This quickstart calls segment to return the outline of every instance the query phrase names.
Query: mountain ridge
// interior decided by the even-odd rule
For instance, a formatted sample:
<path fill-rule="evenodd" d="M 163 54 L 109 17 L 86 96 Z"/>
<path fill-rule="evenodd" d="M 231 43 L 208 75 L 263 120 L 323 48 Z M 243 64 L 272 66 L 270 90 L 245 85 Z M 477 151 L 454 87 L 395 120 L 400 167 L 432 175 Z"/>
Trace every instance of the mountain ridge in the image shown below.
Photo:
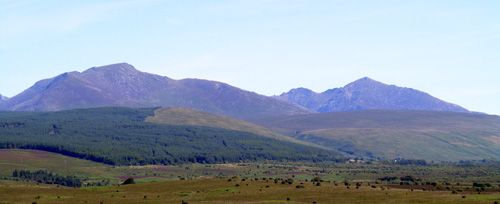
<path fill-rule="evenodd" d="M 443 101 L 424 92 L 410 88 L 400 87 L 393 85 L 388 85 L 374 80 L 368 77 L 364 77 L 339 88 L 328 89 L 320 94 L 305 88 L 296 88 L 275 97 L 304 107 L 310 110 L 322 113 L 327 112 L 362 110 L 372 109 L 417 110 L 448 111 L 455 112 L 470 112 L 466 109 L 454 104 Z"/>
<path fill-rule="evenodd" d="M 52 78 L 41 80 L 21 93 L 0 104 L 0 110 L 45 111 L 54 111 L 81 108 L 119 106 L 134 107 L 182 107 L 237 118 L 246 118 L 309 113 L 313 112 L 297 105 L 248 91 L 243 90 L 221 82 L 198 79 L 186 79 L 176 80 L 166 77 L 139 71 L 126 62 L 98 67 L 93 67 L 81 72 L 67 72 Z"/>

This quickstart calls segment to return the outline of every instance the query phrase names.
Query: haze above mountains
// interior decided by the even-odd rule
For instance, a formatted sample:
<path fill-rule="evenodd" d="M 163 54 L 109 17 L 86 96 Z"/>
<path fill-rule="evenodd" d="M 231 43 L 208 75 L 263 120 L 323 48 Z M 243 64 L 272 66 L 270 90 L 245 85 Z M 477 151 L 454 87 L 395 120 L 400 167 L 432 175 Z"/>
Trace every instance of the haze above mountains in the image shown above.
<path fill-rule="evenodd" d="M 9 99 L 1 97 L 0 110 L 23 111 L 53 111 L 80 108 L 115 106 L 138 107 L 182 107 L 241 119 L 300 114 L 375 109 L 420 110 L 448 111 L 457 112 L 469 112 L 464 108 L 435 98 L 426 93 L 409 88 L 403 88 L 392 85 L 387 85 L 366 77 L 353 82 L 344 87 L 331 89 L 321 93 L 316 93 L 308 89 L 302 88 L 293 89 L 278 96 L 270 97 L 243 90 L 221 82 L 198 79 L 188 79 L 176 80 L 166 77 L 139 71 L 131 65 L 123 63 L 98 67 L 94 67 L 82 72 L 68 72 L 52 78 L 39 81 L 21 93 Z"/>

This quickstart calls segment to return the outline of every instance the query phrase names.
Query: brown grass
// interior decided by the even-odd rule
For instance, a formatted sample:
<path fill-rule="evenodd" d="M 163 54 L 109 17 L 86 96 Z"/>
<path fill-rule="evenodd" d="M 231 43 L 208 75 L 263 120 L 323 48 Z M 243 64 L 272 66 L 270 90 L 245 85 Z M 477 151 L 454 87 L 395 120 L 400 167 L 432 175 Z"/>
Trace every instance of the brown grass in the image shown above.
<path fill-rule="evenodd" d="M 399 189 L 377 186 L 373 188 L 365 183 L 358 190 L 353 186 L 348 187 L 341 185 L 336 186 L 332 183 L 323 182 L 321 186 L 316 186 L 311 182 L 296 182 L 291 185 L 285 184 L 276 184 L 272 181 L 233 179 L 229 182 L 227 178 L 215 178 L 211 179 L 202 179 L 179 181 L 157 182 L 112 187 L 80 189 L 58 187 L 14 186 L 6 186 L 0 187 L 0 203 L 27 203 L 36 202 L 40 204 L 49 203 L 164 203 L 180 204 L 183 200 L 189 203 L 293 203 L 388 203 L 493 203 L 492 199 L 500 195 L 496 193 L 492 193 L 479 197 L 469 194 L 453 194 L 449 191 L 412 191 L 408 189 Z M 303 185 L 305 188 L 296 188 L 296 185 Z M 287 198 L 291 199 L 287 202 Z"/>

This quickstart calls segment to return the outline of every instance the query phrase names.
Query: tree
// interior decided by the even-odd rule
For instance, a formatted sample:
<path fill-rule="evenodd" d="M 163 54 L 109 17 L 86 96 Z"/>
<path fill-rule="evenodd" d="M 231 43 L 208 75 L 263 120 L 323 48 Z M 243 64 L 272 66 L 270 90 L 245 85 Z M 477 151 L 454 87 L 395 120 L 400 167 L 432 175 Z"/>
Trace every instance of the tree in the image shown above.
<path fill-rule="evenodd" d="M 123 185 L 134 184 L 135 184 L 134 178 L 131 177 L 127 179 L 123 182 Z"/>

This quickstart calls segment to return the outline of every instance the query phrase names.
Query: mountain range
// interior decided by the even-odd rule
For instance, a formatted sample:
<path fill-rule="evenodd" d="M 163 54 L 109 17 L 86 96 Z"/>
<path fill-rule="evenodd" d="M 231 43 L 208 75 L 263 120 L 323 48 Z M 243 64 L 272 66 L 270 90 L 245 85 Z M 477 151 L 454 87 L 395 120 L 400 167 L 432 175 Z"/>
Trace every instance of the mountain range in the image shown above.
<path fill-rule="evenodd" d="M 147 73 L 136 70 L 133 66 L 125 63 L 91 68 L 81 73 L 77 72 L 64 73 L 56 77 L 39 81 L 34 85 L 21 93 L 0 104 L 0 110 L 25 111 L 55 111 L 82 108 L 114 106 L 137 107 L 182 107 L 237 118 L 246 118 L 310 113 L 313 112 L 297 105 L 237 88 L 220 82 L 196 79 L 190 79 L 176 80 L 166 77 Z"/>
<path fill-rule="evenodd" d="M 334 88 L 319 94 L 305 88 L 293 89 L 278 96 L 270 97 L 243 90 L 221 82 L 198 79 L 188 79 L 176 80 L 166 77 L 139 71 L 127 63 L 120 63 L 99 67 L 94 67 L 82 72 L 67 72 L 52 78 L 41 80 L 21 93 L 11 98 L 0 100 L 0 110 L 17 111 L 55 111 L 82 108 L 120 106 L 137 108 L 142 107 L 181 107 L 236 118 L 243 119 L 302 114 L 373 109 L 422 110 L 429 110 L 459 112 L 468 112 L 468 110 L 457 105 L 445 102 L 421 91 L 384 84 L 366 77 L 353 82 L 341 88 Z"/>
<path fill-rule="evenodd" d="M 322 113 L 327 112 L 350 111 L 356 110 L 379 109 L 412 110 L 428 110 L 439 111 L 462 112 L 469 112 L 468 110 L 457 105 L 445 102 L 426 93 L 414 89 L 398 87 L 394 85 L 387 85 L 366 77 L 355 81 L 341 88 L 330 89 L 321 93 L 317 93 L 305 88 L 300 88 L 294 89 L 275 97 L 287 101 L 300 105 L 313 111 Z"/>

